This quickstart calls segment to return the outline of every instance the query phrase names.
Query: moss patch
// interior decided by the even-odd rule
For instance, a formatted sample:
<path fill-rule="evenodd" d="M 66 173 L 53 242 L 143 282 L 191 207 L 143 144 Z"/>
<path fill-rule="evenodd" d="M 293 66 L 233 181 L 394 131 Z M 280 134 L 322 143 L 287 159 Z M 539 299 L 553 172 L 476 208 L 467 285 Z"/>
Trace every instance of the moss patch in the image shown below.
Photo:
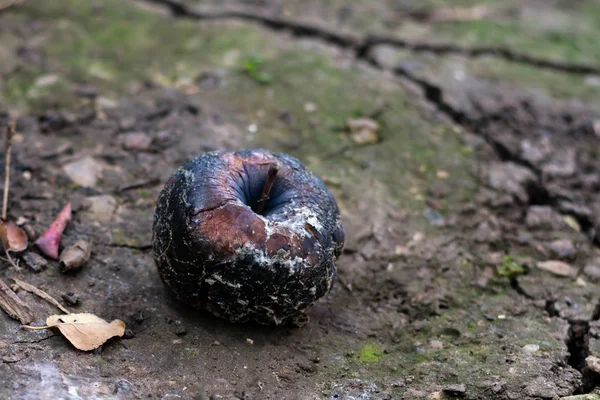
<path fill-rule="evenodd" d="M 378 346 L 374 344 L 367 344 L 362 348 L 357 356 L 357 360 L 361 362 L 371 363 L 375 363 L 380 361 L 380 360 L 383 355 L 383 350 Z"/>

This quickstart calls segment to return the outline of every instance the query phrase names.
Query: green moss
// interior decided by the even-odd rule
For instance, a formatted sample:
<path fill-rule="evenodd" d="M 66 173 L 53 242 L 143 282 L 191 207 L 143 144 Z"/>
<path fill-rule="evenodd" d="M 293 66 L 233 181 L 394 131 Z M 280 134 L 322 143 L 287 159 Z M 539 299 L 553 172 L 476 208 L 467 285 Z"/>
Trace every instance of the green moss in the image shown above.
<path fill-rule="evenodd" d="M 45 70 L 26 66 L 8 80 L 3 97 L 10 106 L 26 106 L 32 108 L 53 106 L 58 107 L 76 104 L 78 100 L 69 90 L 59 96 L 52 96 L 52 100 L 61 99 L 59 104 L 39 104 L 38 99 L 43 96 L 31 97 L 30 93 L 37 77 L 50 73 L 59 74 L 66 88 L 70 84 L 84 83 L 95 85 L 103 95 L 116 95 L 125 92 L 129 84 L 146 81 L 177 86 L 191 83 L 195 77 L 205 70 L 223 66 L 228 62 L 227 55 L 240 49 L 251 52 L 263 47 L 264 39 L 257 29 L 251 26 L 223 28 L 208 24 L 201 27 L 192 21 L 167 19 L 158 14 L 144 10 L 131 3 L 124 3 L 117 0 L 104 0 L 93 2 L 47 0 L 35 5 L 26 4 L 16 10 L 16 17 L 25 20 L 34 18 L 43 23 L 45 40 L 42 45 L 47 59 Z"/>
<path fill-rule="evenodd" d="M 356 357 L 357 360 L 361 362 L 372 363 L 379 362 L 383 354 L 382 349 L 378 346 L 374 344 L 367 344 L 361 349 L 359 354 Z"/>
<path fill-rule="evenodd" d="M 501 264 L 496 267 L 496 274 L 502 277 L 513 278 L 517 276 L 522 275 L 525 271 L 522 265 L 517 262 L 513 257 L 508 255 L 504 256 Z"/>
<path fill-rule="evenodd" d="M 448 24 L 437 24 L 434 29 L 436 37 L 442 37 L 465 44 L 474 45 L 506 46 L 518 51 L 537 56 L 563 60 L 571 62 L 585 62 L 595 64 L 600 62 L 600 48 L 597 44 L 596 39 L 600 33 L 600 4 L 593 2 L 583 2 L 579 4 L 572 4 L 568 10 L 563 10 L 555 3 L 551 3 L 547 6 L 542 8 L 537 16 L 525 15 L 516 18 L 496 19 L 484 19 Z M 560 17 L 560 24 L 552 24 L 534 23 L 546 19 L 550 21 Z M 548 15 L 543 14 L 548 11 Z"/>

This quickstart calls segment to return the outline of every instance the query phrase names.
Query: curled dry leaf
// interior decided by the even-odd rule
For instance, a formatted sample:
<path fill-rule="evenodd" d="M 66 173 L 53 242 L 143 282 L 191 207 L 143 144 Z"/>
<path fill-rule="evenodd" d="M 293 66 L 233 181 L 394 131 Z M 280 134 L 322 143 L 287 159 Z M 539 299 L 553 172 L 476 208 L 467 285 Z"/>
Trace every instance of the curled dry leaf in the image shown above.
<path fill-rule="evenodd" d="M 19 252 L 23 251 L 27 248 L 28 242 L 28 238 L 25 232 L 11 221 L 3 219 L 0 219 L 0 239 L 6 251 L 15 252 Z"/>
<path fill-rule="evenodd" d="M 84 240 L 79 240 L 73 245 L 64 249 L 60 256 L 60 268 L 62 273 L 67 272 L 79 269 L 88 261 L 91 255 L 91 244 Z"/>
<path fill-rule="evenodd" d="M 109 339 L 116 336 L 123 337 L 125 330 L 125 323 L 120 320 L 115 320 L 109 323 L 96 315 L 89 313 L 78 313 L 80 314 L 58 315 L 53 315 L 48 317 L 46 321 L 46 326 L 40 327 L 23 326 L 23 328 L 31 330 L 47 329 L 54 327 L 58 328 L 63 335 L 79 350 L 88 351 L 96 349 L 103 344 Z"/>
<path fill-rule="evenodd" d="M 37 239 L 36 244 L 43 254 L 53 259 L 58 259 L 58 249 L 61 236 L 67 224 L 71 218 L 71 203 L 69 201 L 45 233 Z"/>

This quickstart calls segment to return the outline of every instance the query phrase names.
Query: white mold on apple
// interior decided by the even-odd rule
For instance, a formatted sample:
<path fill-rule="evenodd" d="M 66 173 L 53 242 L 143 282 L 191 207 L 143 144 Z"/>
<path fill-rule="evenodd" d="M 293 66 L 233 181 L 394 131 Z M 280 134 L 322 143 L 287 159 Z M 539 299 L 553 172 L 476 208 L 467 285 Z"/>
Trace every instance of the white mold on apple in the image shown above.
<path fill-rule="evenodd" d="M 223 151 L 205 153 L 181 166 L 166 184 L 158 199 L 153 228 L 153 253 L 161 279 L 181 301 L 234 322 L 253 320 L 263 324 L 282 324 L 302 320 L 304 311 L 331 289 L 336 272 L 335 261 L 343 249 L 344 237 L 339 210 L 334 198 L 322 182 L 293 157 L 260 149 L 233 152 Z"/>

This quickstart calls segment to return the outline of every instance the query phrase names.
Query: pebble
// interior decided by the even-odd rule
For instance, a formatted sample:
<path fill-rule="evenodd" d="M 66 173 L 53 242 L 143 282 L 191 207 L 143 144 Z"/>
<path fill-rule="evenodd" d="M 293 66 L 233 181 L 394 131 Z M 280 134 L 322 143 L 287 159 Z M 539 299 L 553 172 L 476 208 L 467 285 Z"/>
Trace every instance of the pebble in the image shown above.
<path fill-rule="evenodd" d="M 429 195 L 434 198 L 439 199 L 447 197 L 450 192 L 450 190 L 449 186 L 446 182 L 439 180 L 441 181 L 437 181 L 429 187 L 428 192 Z"/>
<path fill-rule="evenodd" d="M 453 384 L 455 385 L 450 385 L 445 388 L 443 390 L 445 394 L 452 396 L 461 396 L 465 394 L 466 392 L 466 385 L 464 384 Z"/>
<path fill-rule="evenodd" d="M 152 138 L 146 134 L 142 132 L 130 132 L 122 135 L 121 142 L 124 149 L 129 150 L 147 150 L 152 143 Z"/>
<path fill-rule="evenodd" d="M 367 118 L 360 118 L 356 119 L 349 119 L 347 122 L 347 126 L 350 131 L 353 142 L 359 145 L 364 145 L 376 143 L 379 141 L 379 134 L 378 134 L 380 127 L 378 123 L 374 120 Z"/>
<path fill-rule="evenodd" d="M 561 240 L 556 240 L 549 243 L 544 246 L 551 251 L 554 256 L 560 259 L 565 259 L 573 257 L 576 254 L 577 250 L 572 240 L 566 239 L 559 239 Z"/>
<path fill-rule="evenodd" d="M 175 334 L 178 336 L 182 336 L 187 334 L 187 330 L 185 326 L 178 323 L 175 329 Z"/>
<path fill-rule="evenodd" d="M 600 360 L 598 357 L 592 356 L 588 356 L 585 360 L 587 367 L 591 370 L 595 372 L 600 374 Z"/>
<path fill-rule="evenodd" d="M 79 160 L 68 163 L 63 166 L 63 170 L 72 181 L 78 185 L 84 187 L 96 187 L 98 176 L 101 170 L 99 165 L 93 158 L 88 156 Z"/>
<path fill-rule="evenodd" d="M 442 341 L 436 340 L 431 340 L 429 343 L 429 347 L 432 349 L 443 349 L 444 345 Z"/>
<path fill-rule="evenodd" d="M 73 292 L 69 292 L 61 295 L 61 298 L 70 306 L 76 306 L 80 304 L 80 299 L 79 295 Z"/>
<path fill-rule="evenodd" d="M 583 273 L 587 276 L 593 281 L 600 281 L 600 263 L 596 264 L 589 264 L 584 267 Z"/>
<path fill-rule="evenodd" d="M 539 345 L 535 344 L 528 344 L 523 347 L 523 349 L 525 352 L 532 353 L 536 352 L 540 349 Z"/>
<path fill-rule="evenodd" d="M 513 163 L 501 163 L 497 162 L 492 164 L 489 171 L 489 183 L 491 187 L 499 191 L 511 194 L 523 203 L 527 203 L 529 198 L 527 187 L 537 182 L 537 178 L 533 172 L 529 169 Z"/>
<path fill-rule="evenodd" d="M 85 200 L 89 207 L 89 211 L 93 219 L 99 222 L 107 222 L 111 220 L 117 205 L 117 201 L 113 196 L 109 195 L 101 195 L 97 196 L 92 196 L 85 199 Z"/>
<path fill-rule="evenodd" d="M 550 260 L 543 262 L 538 262 L 537 265 L 538 268 L 546 271 L 558 276 L 565 277 L 574 277 L 577 273 L 576 269 L 571 266 L 571 265 L 561 261 Z"/>
<path fill-rule="evenodd" d="M 552 229 L 560 227 L 562 223 L 560 214 L 559 214 L 550 207 L 548 206 L 532 206 L 528 209 L 525 221 L 527 227 L 531 229 Z"/>

